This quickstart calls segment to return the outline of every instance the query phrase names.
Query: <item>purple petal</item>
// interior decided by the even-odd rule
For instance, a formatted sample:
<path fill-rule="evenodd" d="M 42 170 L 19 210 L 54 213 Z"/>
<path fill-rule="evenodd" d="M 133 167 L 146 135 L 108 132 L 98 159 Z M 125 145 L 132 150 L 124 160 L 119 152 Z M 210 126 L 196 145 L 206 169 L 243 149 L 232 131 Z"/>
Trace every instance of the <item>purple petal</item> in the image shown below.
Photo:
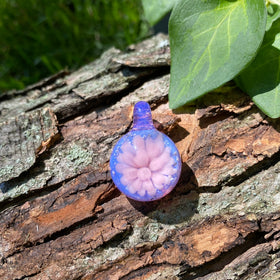
<path fill-rule="evenodd" d="M 135 168 L 127 167 L 129 168 L 124 169 L 123 172 L 123 176 L 127 178 L 129 180 L 136 180 L 137 178 L 137 171 L 139 171 Z"/>
<path fill-rule="evenodd" d="M 147 167 L 149 163 L 149 158 L 145 150 L 138 150 L 135 157 L 133 159 L 134 165 L 139 168 L 143 167 Z"/>
<path fill-rule="evenodd" d="M 152 180 L 146 180 L 148 181 L 144 181 L 143 184 L 143 188 L 147 191 L 148 195 L 153 196 L 156 194 L 157 189 L 154 187 L 152 182 L 150 181 Z"/>
<path fill-rule="evenodd" d="M 127 165 L 132 167 L 136 167 L 135 163 L 134 162 L 134 158 L 135 156 L 133 154 L 126 152 L 122 153 L 121 152 L 117 158 L 117 161 L 121 163 L 123 163 Z"/>
<path fill-rule="evenodd" d="M 176 173 L 176 169 L 171 166 L 173 165 L 168 165 L 170 164 L 166 165 L 160 170 L 158 172 L 163 175 L 172 175 Z"/>
<path fill-rule="evenodd" d="M 152 180 L 155 187 L 160 190 L 164 187 L 164 185 L 168 183 L 169 181 L 167 177 L 157 172 L 152 175 Z"/>
<path fill-rule="evenodd" d="M 146 190 L 142 188 L 138 191 L 138 194 L 141 196 L 145 196 L 146 192 Z"/>
<path fill-rule="evenodd" d="M 142 181 L 139 180 L 139 179 L 135 179 L 137 180 L 134 180 L 132 184 L 130 185 L 130 189 L 131 188 L 137 192 L 139 192 L 142 188 Z"/>
<path fill-rule="evenodd" d="M 128 191 L 132 194 L 134 194 L 138 191 L 130 185 L 127 186 Z"/>
<path fill-rule="evenodd" d="M 139 135 L 136 135 L 133 140 L 134 149 L 137 151 L 139 150 L 144 151 L 146 151 L 145 142 L 143 138 Z"/>
<path fill-rule="evenodd" d="M 123 163 L 119 163 L 117 164 L 116 165 L 116 171 L 122 174 L 125 172 L 123 171 L 127 169 L 128 168 L 132 168 L 128 165 Z"/>
<path fill-rule="evenodd" d="M 120 180 L 121 182 L 124 186 L 128 186 L 132 184 L 135 180 L 136 179 L 132 179 L 125 176 L 122 176 Z"/>
<path fill-rule="evenodd" d="M 128 142 L 125 142 L 121 147 L 121 151 L 122 149 L 123 153 L 129 153 L 133 155 L 135 155 L 135 151 L 133 147 L 130 143 L 131 142 L 126 141 Z"/>
<path fill-rule="evenodd" d="M 167 146 L 162 154 L 158 157 L 154 159 L 150 162 L 149 167 L 151 171 L 156 171 L 160 170 L 169 162 L 170 162 L 174 161 L 170 155 L 170 150 Z"/>
<path fill-rule="evenodd" d="M 153 159 L 157 157 L 162 153 L 164 149 L 164 145 L 163 138 L 161 134 L 159 134 L 156 139 L 152 139 L 151 137 L 148 137 L 146 141 L 146 150 L 148 155 L 150 159 Z"/>

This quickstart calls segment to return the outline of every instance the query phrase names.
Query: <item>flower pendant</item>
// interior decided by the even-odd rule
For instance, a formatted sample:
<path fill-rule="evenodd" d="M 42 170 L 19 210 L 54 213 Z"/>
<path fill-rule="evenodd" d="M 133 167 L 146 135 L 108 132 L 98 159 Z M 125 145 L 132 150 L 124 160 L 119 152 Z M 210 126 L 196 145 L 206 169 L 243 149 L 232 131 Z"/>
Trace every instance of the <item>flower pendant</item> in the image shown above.
<path fill-rule="evenodd" d="M 111 155 L 110 162 L 111 176 L 117 188 L 127 196 L 135 200 L 142 201 L 150 201 L 159 199 L 165 196 L 174 188 L 178 181 L 181 171 L 181 161 L 179 153 L 174 143 L 169 137 L 154 128 L 152 118 L 150 107 L 148 103 L 141 101 L 134 106 L 133 122 L 133 126 L 132 130 L 122 137 L 115 146 Z"/>

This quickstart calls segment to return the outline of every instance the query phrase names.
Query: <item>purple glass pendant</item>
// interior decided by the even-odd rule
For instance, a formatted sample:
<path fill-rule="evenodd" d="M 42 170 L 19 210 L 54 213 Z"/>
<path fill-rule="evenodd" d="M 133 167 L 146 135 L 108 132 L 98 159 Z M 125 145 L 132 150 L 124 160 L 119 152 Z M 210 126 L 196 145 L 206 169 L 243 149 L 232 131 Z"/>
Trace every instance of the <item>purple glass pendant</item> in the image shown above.
<path fill-rule="evenodd" d="M 115 146 L 111 155 L 110 162 L 111 176 L 117 188 L 127 196 L 135 200 L 142 201 L 150 201 L 159 199 L 168 194 L 174 188 L 178 181 L 181 171 L 181 161 L 179 153 L 174 143 L 169 137 L 154 128 L 152 118 L 150 107 L 147 102 L 140 101 L 134 106 L 133 122 L 133 126 L 132 130 L 122 137 Z"/>

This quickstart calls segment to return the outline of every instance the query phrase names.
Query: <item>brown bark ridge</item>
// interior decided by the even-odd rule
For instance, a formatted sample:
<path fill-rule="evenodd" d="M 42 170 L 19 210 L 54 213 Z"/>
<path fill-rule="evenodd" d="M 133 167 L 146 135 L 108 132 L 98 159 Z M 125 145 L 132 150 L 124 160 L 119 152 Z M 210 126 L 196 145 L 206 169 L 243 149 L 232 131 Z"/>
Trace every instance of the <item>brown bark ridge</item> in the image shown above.
<path fill-rule="evenodd" d="M 165 35 L 158 35 L 127 49 L 126 53 L 113 48 L 104 53 L 99 59 L 71 74 L 64 72 L 42 81 L 20 92 L 10 92 L 2 96 L 0 106 L 1 115 L 0 134 L 0 279 L 6 280 L 17 279 L 43 280 L 48 279 L 113 280 L 146 279 L 233 279 L 280 279 L 280 123 L 265 116 L 258 109 L 234 84 L 229 83 L 206 96 L 196 104 L 173 111 L 169 110 L 167 97 L 169 84 L 170 58 L 168 39 Z M 140 100 L 150 102 L 156 126 L 173 139 L 181 154 L 183 166 L 182 175 L 176 188 L 166 197 L 158 201 L 147 203 L 140 203 L 128 199 L 116 189 L 111 179 L 108 164 L 111 150 L 116 141 L 130 129 L 133 105 Z"/>

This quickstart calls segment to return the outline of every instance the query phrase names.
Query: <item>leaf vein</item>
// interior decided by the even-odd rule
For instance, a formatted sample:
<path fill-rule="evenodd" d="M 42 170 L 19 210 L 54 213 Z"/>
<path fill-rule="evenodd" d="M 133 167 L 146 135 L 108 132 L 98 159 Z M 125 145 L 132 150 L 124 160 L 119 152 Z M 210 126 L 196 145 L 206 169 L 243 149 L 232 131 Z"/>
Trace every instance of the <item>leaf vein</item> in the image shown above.
<path fill-rule="evenodd" d="M 211 53 L 210 49 L 215 37 L 216 37 L 218 31 L 220 26 L 222 25 L 225 20 L 229 17 L 236 7 L 235 5 L 233 9 L 231 9 L 228 13 L 227 12 L 223 18 L 216 27 L 214 32 L 208 44 L 202 54 L 200 58 L 195 65 L 195 66 L 192 65 L 190 68 L 194 67 L 192 73 L 193 72 L 194 74 L 197 68 L 198 68 L 200 63 L 204 58 L 204 57 L 208 52 L 209 54 L 209 58 Z M 211 68 L 210 61 L 209 59 L 209 66 L 206 77 L 205 77 L 204 81 L 208 78 L 210 69 Z"/>

